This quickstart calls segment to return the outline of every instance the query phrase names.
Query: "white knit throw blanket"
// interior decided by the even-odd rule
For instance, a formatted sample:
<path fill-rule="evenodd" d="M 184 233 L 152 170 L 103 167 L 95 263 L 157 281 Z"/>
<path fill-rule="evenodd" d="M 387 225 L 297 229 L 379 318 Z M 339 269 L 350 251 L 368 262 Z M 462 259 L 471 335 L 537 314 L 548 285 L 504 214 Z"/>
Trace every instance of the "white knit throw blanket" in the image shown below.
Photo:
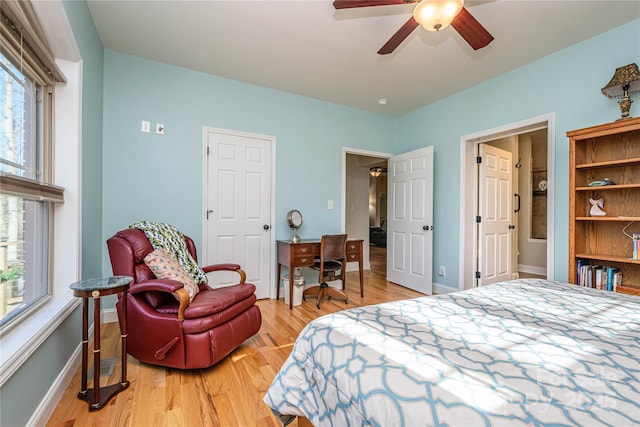
<path fill-rule="evenodd" d="M 194 279 L 196 284 L 203 282 L 207 282 L 207 276 L 190 254 L 187 247 L 183 234 L 176 228 L 167 224 L 148 221 L 139 221 L 129 226 L 129 228 L 142 230 L 152 245 L 154 249 L 162 248 L 175 257 L 189 275 Z"/>

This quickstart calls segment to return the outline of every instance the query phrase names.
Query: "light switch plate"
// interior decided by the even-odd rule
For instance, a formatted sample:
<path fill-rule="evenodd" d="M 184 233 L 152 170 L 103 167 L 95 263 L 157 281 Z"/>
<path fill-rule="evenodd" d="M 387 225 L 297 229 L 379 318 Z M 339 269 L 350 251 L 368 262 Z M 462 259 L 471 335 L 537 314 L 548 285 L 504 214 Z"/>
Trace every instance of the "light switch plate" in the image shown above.
<path fill-rule="evenodd" d="M 156 125 L 156 133 L 161 135 L 164 134 L 165 130 L 164 124 L 158 123 Z"/>
<path fill-rule="evenodd" d="M 334 201 L 332 200 L 328 200 L 328 209 L 330 210 L 334 209 Z"/>
<path fill-rule="evenodd" d="M 143 120 L 142 122 L 141 120 L 141 131 L 145 133 L 150 133 L 150 121 Z"/>

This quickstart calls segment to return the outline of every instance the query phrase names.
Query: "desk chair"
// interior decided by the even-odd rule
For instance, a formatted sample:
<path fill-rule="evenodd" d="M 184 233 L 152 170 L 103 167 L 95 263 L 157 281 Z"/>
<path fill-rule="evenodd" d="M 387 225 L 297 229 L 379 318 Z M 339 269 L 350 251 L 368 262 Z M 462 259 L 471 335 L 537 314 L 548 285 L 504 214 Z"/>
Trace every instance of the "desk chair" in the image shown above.
<path fill-rule="evenodd" d="M 306 296 L 316 294 L 317 302 L 316 301 L 317 308 L 320 308 L 320 302 L 325 295 L 330 297 L 333 296 L 341 298 L 348 304 L 348 298 L 346 294 L 343 290 L 330 287 L 327 282 L 335 279 L 336 273 L 340 269 L 340 278 L 344 290 L 345 270 L 344 266 L 346 249 L 347 234 L 338 234 L 334 235 L 323 235 L 321 240 L 320 253 L 320 258 L 316 260 L 314 264 L 311 268 L 319 271 L 319 285 L 308 288 L 303 293 L 303 299 L 306 300 Z"/>

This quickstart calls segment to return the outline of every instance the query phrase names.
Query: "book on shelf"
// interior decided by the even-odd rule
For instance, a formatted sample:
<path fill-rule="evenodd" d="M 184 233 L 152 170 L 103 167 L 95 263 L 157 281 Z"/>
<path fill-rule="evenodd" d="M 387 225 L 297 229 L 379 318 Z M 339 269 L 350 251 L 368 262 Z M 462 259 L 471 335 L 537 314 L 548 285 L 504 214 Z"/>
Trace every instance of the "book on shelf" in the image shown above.
<path fill-rule="evenodd" d="M 622 279 L 623 275 L 617 267 L 602 265 L 589 264 L 588 260 L 577 260 L 577 273 L 576 284 L 585 287 L 601 290 L 616 291 L 618 285 L 622 285 Z"/>
<path fill-rule="evenodd" d="M 584 287 L 595 288 L 596 286 L 596 266 L 588 265 L 582 265 L 580 269 L 579 280 L 578 284 Z"/>
<path fill-rule="evenodd" d="M 603 286 L 603 282 L 606 281 L 606 276 L 605 271 L 601 266 L 597 266 L 595 270 L 595 274 L 596 278 L 595 283 L 595 288 L 599 290 L 602 290 Z"/>
<path fill-rule="evenodd" d="M 611 267 L 607 267 L 606 286 L 606 290 L 609 291 L 613 291 L 614 281 L 614 275 L 617 270 L 617 268 Z"/>
<path fill-rule="evenodd" d="M 576 284 L 582 285 L 582 271 L 583 261 L 580 259 L 578 259 L 576 264 L 577 264 L 576 280 Z"/>
<path fill-rule="evenodd" d="M 619 272 L 615 272 L 614 275 L 613 289 L 614 293 L 616 291 L 618 286 L 621 285 L 622 285 L 622 279 L 623 273 Z"/>

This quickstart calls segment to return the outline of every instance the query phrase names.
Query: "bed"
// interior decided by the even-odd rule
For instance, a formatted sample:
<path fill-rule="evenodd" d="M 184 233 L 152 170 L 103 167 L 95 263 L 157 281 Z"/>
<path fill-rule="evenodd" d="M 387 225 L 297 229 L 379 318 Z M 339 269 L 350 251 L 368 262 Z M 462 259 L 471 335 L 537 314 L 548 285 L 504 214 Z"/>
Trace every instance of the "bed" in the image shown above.
<path fill-rule="evenodd" d="M 314 426 L 439 426 L 610 425 L 620 427 L 640 424 L 640 297 L 590 289 L 546 280 L 520 279 L 454 293 L 349 309 L 315 319 L 301 331 L 289 356 L 266 393 L 264 401 L 285 424 L 295 416 L 307 417 Z"/>

